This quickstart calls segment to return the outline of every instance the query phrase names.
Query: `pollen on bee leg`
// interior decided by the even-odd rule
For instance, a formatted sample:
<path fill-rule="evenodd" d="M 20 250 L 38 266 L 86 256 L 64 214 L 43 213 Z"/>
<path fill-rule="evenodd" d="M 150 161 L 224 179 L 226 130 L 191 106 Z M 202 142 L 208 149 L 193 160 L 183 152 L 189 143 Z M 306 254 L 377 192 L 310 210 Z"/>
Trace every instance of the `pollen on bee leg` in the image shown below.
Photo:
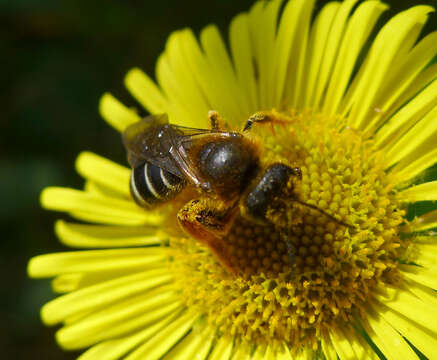
<path fill-rule="evenodd" d="M 210 201 L 201 199 L 196 199 L 188 202 L 178 213 L 178 220 L 183 230 L 201 243 L 207 246 L 216 257 L 219 262 L 231 273 L 236 274 L 238 269 L 233 266 L 230 260 L 231 256 L 229 252 L 229 247 L 225 243 L 223 237 L 229 230 L 236 214 L 236 210 L 229 208 L 216 208 Z"/>

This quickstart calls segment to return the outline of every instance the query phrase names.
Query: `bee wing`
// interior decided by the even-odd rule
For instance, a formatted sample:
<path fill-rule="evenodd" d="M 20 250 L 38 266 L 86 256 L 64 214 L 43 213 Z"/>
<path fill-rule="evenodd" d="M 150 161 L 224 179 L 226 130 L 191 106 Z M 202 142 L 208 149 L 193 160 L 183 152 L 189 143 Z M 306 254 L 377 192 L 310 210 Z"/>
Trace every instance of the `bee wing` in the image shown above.
<path fill-rule="evenodd" d="M 183 176 L 169 154 L 169 143 L 161 141 L 163 126 L 169 123 L 167 114 L 160 114 L 158 115 L 151 115 L 144 118 L 142 120 L 131 125 L 126 128 L 122 136 L 124 145 L 127 151 L 128 162 L 133 169 L 141 165 L 146 161 L 162 168 L 179 177 L 183 178 Z"/>
<path fill-rule="evenodd" d="M 146 117 L 140 121 L 127 127 L 123 134 L 123 142 L 127 150 L 128 156 L 128 161 L 131 167 L 135 168 L 141 165 L 146 161 L 151 163 L 181 178 L 186 178 L 189 170 L 192 166 L 183 149 L 189 146 L 193 139 L 204 134 L 208 134 L 215 131 L 204 129 L 193 128 L 170 124 L 168 124 L 168 118 L 165 113 L 160 115 L 151 115 Z M 195 183 L 197 182 L 193 175 L 188 177 Z"/>

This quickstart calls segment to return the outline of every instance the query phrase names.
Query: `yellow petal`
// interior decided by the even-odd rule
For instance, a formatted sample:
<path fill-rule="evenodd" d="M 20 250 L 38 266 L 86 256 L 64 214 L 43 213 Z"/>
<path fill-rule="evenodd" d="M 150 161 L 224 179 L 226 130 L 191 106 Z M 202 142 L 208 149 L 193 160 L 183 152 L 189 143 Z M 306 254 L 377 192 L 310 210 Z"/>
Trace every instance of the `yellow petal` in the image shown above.
<path fill-rule="evenodd" d="M 437 105 L 437 99 L 436 95 L 437 87 L 437 80 L 430 84 L 420 93 L 415 97 L 406 105 L 397 112 L 381 129 L 375 136 L 375 143 L 379 148 L 386 149 L 390 149 L 393 144 L 408 130 L 419 121 Z"/>
<path fill-rule="evenodd" d="M 399 198 L 405 201 L 411 202 L 424 201 L 428 201 L 437 200 L 437 181 L 433 181 L 411 187 L 399 193 Z"/>
<path fill-rule="evenodd" d="M 244 343 L 236 345 L 236 348 L 234 353 L 232 357 L 232 360 L 234 359 L 239 360 L 249 360 L 251 357 L 251 350 L 247 342 Z M 217 358 L 219 359 L 221 360 L 221 358 Z"/>
<path fill-rule="evenodd" d="M 289 64 L 286 77 L 283 97 L 280 105 L 295 108 L 301 108 L 304 103 L 304 91 L 306 85 L 305 80 L 304 71 L 306 64 L 306 56 L 308 51 L 308 47 L 310 28 L 310 24 L 315 1 L 311 0 L 307 0 L 304 7 L 302 9 L 302 13 L 299 15 L 294 40 L 290 49 L 289 58 Z M 269 77 L 273 80 L 273 75 Z"/>
<path fill-rule="evenodd" d="M 378 338 L 378 342 L 375 342 L 388 360 L 397 360 L 401 359 L 416 360 L 420 359 L 404 339 L 381 315 L 373 311 L 372 310 L 367 318 L 371 327 L 375 332 Z M 374 341 L 374 337 L 370 337 Z M 382 345 L 382 348 L 379 346 Z"/>
<path fill-rule="evenodd" d="M 196 314 L 186 313 L 160 331 L 135 350 L 124 359 L 129 360 L 138 360 L 140 359 L 155 360 L 159 359 L 179 341 L 191 328 L 198 315 Z"/>
<path fill-rule="evenodd" d="M 98 215 L 107 222 L 116 225 L 138 225 L 142 224 L 155 225 L 160 224 L 161 220 L 160 216 L 153 213 L 149 213 L 145 211 L 132 202 L 106 197 L 98 196 L 73 189 L 53 187 L 50 187 L 43 190 L 41 194 L 41 203 L 44 208 L 52 210 L 63 211 L 74 213 L 86 213 Z"/>
<path fill-rule="evenodd" d="M 121 200 L 131 200 L 131 197 L 115 191 L 101 184 L 95 182 L 91 180 L 86 180 L 84 187 L 84 191 L 87 193 L 100 197 L 106 197 L 113 198 Z"/>
<path fill-rule="evenodd" d="M 411 154 L 421 155 L 420 154 L 435 150 L 436 146 L 437 132 L 437 107 L 436 107 L 428 113 L 423 119 L 418 122 L 401 137 L 395 144 L 390 147 L 386 153 L 389 160 L 387 167 Z"/>
<path fill-rule="evenodd" d="M 424 302 L 435 308 L 436 306 L 437 308 L 437 292 L 431 289 L 430 288 L 420 284 L 413 280 L 406 279 L 406 284 L 407 284 L 406 288 L 412 293 L 422 300 Z"/>
<path fill-rule="evenodd" d="M 98 272 L 110 270 L 121 269 L 141 270 L 153 267 L 166 261 L 168 255 L 164 248 L 160 247 L 151 247 L 147 248 L 143 248 L 107 250 L 91 250 L 71 252 L 49 254 L 37 256 L 30 260 L 28 269 L 30 276 L 37 278 L 51 277 L 59 274 L 63 274 L 81 272 Z"/>
<path fill-rule="evenodd" d="M 335 349 L 329 337 L 322 337 L 321 342 L 323 354 L 324 354 L 327 360 L 336 360 L 338 359 L 336 350 Z"/>
<path fill-rule="evenodd" d="M 416 253 L 414 259 L 412 259 L 415 263 L 423 266 L 426 268 L 437 268 L 437 244 L 426 244 L 416 243 L 412 245 Z"/>
<path fill-rule="evenodd" d="M 64 274 L 56 276 L 52 281 L 52 290 L 58 293 L 63 293 L 75 291 L 80 289 L 102 283 L 112 279 L 114 279 L 131 274 L 138 272 L 134 269 L 115 269 L 100 272 L 84 273 Z M 168 264 L 164 262 L 158 266 L 162 269 L 168 268 Z M 76 315 L 72 316 L 75 317 Z"/>
<path fill-rule="evenodd" d="M 175 73 L 171 68 L 167 52 L 160 55 L 157 61 L 156 68 L 156 76 L 159 84 L 168 99 L 170 105 L 167 112 L 170 123 L 187 126 L 195 127 L 199 127 L 199 124 L 206 124 L 206 120 L 207 114 L 205 114 L 205 119 L 203 122 L 201 118 L 194 118 L 192 114 L 190 114 L 190 109 L 187 105 L 186 98 L 188 94 L 184 90 L 183 84 L 179 83 L 175 80 Z"/>
<path fill-rule="evenodd" d="M 410 320 L 416 322 L 420 326 L 427 329 L 432 332 L 437 333 L 437 325 L 435 321 L 437 317 L 437 309 L 422 301 L 415 296 L 404 290 L 396 290 L 386 287 L 380 295 L 376 296 L 376 299 L 391 309 L 399 313 Z M 403 274 L 405 276 L 410 272 L 404 271 Z M 402 266 L 403 270 L 406 266 Z"/>
<path fill-rule="evenodd" d="M 260 345 L 259 344 L 256 348 L 255 352 L 252 355 L 250 359 L 253 360 L 263 360 L 266 352 L 266 346 Z"/>
<path fill-rule="evenodd" d="M 121 337 L 126 335 L 134 330 L 138 330 L 140 326 L 145 327 L 167 316 L 177 309 L 181 307 L 181 303 L 173 289 L 168 287 L 162 287 L 137 296 L 132 297 L 96 312 L 94 312 L 83 318 L 60 329 L 57 333 L 57 339 L 63 348 L 74 349 L 78 349 L 87 347 L 101 341 L 116 337 Z"/>
<path fill-rule="evenodd" d="M 366 130 L 374 132 L 382 123 L 380 119 L 382 114 L 384 114 L 416 79 L 419 73 L 430 63 L 437 53 L 437 31 L 428 35 L 424 38 L 400 61 L 396 61 L 390 71 L 390 77 L 386 79 L 384 85 L 380 90 L 381 95 L 378 100 L 377 108 L 379 109 L 378 115 L 367 125 Z"/>
<path fill-rule="evenodd" d="M 215 109 L 220 111 L 225 119 L 230 124 L 239 125 L 246 119 L 248 114 L 243 112 L 243 108 L 239 104 L 244 101 L 239 98 L 247 96 L 238 88 L 234 71 L 226 47 L 220 34 L 216 26 L 210 25 L 201 31 L 200 40 L 201 44 L 204 51 L 206 60 L 209 66 L 209 71 L 211 77 L 209 87 L 217 87 L 220 91 L 220 96 L 223 102 L 224 109 Z"/>
<path fill-rule="evenodd" d="M 127 74 L 125 78 L 125 85 L 131 93 L 137 100 L 140 103 L 152 114 L 166 113 L 169 106 L 167 100 L 164 95 L 153 80 L 152 80 L 138 68 L 132 68 Z"/>
<path fill-rule="evenodd" d="M 307 57 L 306 61 L 308 65 L 306 71 L 306 83 L 304 101 L 304 108 L 314 107 L 314 92 L 316 88 L 319 72 L 322 62 L 324 53 L 332 25 L 340 6 L 340 2 L 328 2 L 318 14 L 311 28 L 311 32 L 309 40 Z"/>
<path fill-rule="evenodd" d="M 437 210 L 434 210 L 419 217 L 412 221 L 411 226 L 413 230 L 418 231 L 422 231 L 437 227 Z"/>
<path fill-rule="evenodd" d="M 357 0 L 345 0 L 340 6 L 337 12 L 328 36 L 326 46 L 324 50 L 323 56 L 314 96 L 313 106 L 316 108 L 318 107 L 324 94 L 329 82 L 335 62 L 337 59 L 339 49 L 343 39 L 344 33 L 349 16 Z"/>
<path fill-rule="evenodd" d="M 343 327 L 334 329 L 331 333 L 331 340 L 334 347 L 338 355 L 341 360 L 346 359 L 379 359 L 379 358 L 374 351 L 359 333 L 352 327 L 345 326 Z"/>
<path fill-rule="evenodd" d="M 402 272 L 404 276 L 421 284 L 429 287 L 433 289 L 437 289 L 437 269 L 428 269 L 421 267 L 417 266 L 405 265 L 400 265 L 400 269 L 404 271 Z"/>
<path fill-rule="evenodd" d="M 399 313 L 388 308 L 382 303 L 378 303 L 375 307 L 376 311 L 394 328 L 402 334 L 406 338 L 429 359 L 431 359 L 436 355 L 437 341 L 436 334 L 425 330 L 418 324 L 406 318 Z"/>
<path fill-rule="evenodd" d="M 211 110 L 209 105 L 205 97 L 204 90 L 196 80 L 196 72 L 202 69 L 196 69 L 194 65 L 190 62 L 191 57 L 186 55 L 184 44 L 186 36 L 186 32 L 182 31 L 178 31 L 171 34 L 166 44 L 165 55 L 172 75 L 172 79 L 165 78 L 165 81 L 171 81 L 177 92 L 177 98 L 169 98 L 175 100 L 180 108 L 187 110 L 191 117 L 184 125 L 189 126 L 199 125 L 206 122 L 208 111 Z"/>
<path fill-rule="evenodd" d="M 52 325 L 58 323 L 68 317 L 81 312 L 89 310 L 97 310 L 123 299 L 129 297 L 157 286 L 167 284 L 172 280 L 172 276 L 167 268 L 164 269 L 150 270 L 143 272 L 129 275 L 111 280 L 64 295 L 44 305 L 41 311 L 41 315 L 44 322 L 48 325 Z"/>
<path fill-rule="evenodd" d="M 363 359 L 380 360 L 380 358 L 371 347 L 369 344 L 357 330 L 352 330 L 348 332 L 343 332 L 348 339 L 354 350 L 357 355 L 357 359 Z"/>
<path fill-rule="evenodd" d="M 180 318 L 180 311 L 174 311 L 170 315 L 154 324 L 124 337 L 102 342 L 94 346 L 80 356 L 78 359 L 83 360 L 94 360 L 98 359 L 113 360 L 117 360 L 125 355 L 140 344 L 149 339 L 170 324 L 175 320 Z"/>
<path fill-rule="evenodd" d="M 418 177 L 427 169 L 436 163 L 437 155 L 437 148 L 432 149 L 419 149 L 419 151 L 413 151 L 407 156 L 406 156 L 389 171 L 397 174 L 395 175 L 399 180 L 400 186 L 408 185 L 412 182 Z"/>
<path fill-rule="evenodd" d="M 133 227 L 88 225 L 69 223 L 61 220 L 56 222 L 55 227 L 55 232 L 62 243 L 70 247 L 83 248 L 102 248 L 158 245 L 162 244 L 165 239 L 165 235 L 161 232 L 157 233 L 156 227 Z"/>
<path fill-rule="evenodd" d="M 275 42 L 275 36 L 279 7 L 282 1 L 275 0 L 268 3 L 262 2 L 256 2 L 251 9 L 248 16 L 249 21 L 251 40 L 253 47 L 258 84 L 258 96 L 260 109 L 256 110 L 270 109 L 273 105 L 271 103 L 272 96 L 269 92 L 274 90 L 269 88 L 270 82 L 269 76 L 272 70 L 273 53 Z"/>
<path fill-rule="evenodd" d="M 208 354 L 210 348 L 212 344 L 214 337 L 214 331 L 210 328 L 201 327 L 203 328 L 195 328 L 180 342 L 166 355 L 162 359 L 168 360 L 191 359 L 201 360 L 205 359 Z"/>
<path fill-rule="evenodd" d="M 356 88 L 352 85 L 353 93 L 349 100 L 349 106 L 346 106 L 346 111 L 350 108 L 351 127 L 364 128 L 367 124 L 365 120 L 372 112 L 379 94 L 379 90 L 389 76 L 394 60 L 397 56 L 403 56 L 408 51 L 415 41 L 427 19 L 427 15 L 433 10 L 430 6 L 416 6 L 397 15 L 390 20 L 382 29 L 377 36 L 361 70 L 354 80 L 357 84 Z"/>
<path fill-rule="evenodd" d="M 242 106 L 245 113 L 250 114 L 254 113 L 259 109 L 258 90 L 255 78 L 255 74 L 253 58 L 253 47 L 251 43 L 249 28 L 248 14 L 240 14 L 233 19 L 230 25 L 230 47 L 236 74 L 239 89 L 245 89 L 241 92 L 246 96 L 242 96 L 243 101 Z"/>
<path fill-rule="evenodd" d="M 345 335 L 341 329 L 337 328 L 330 332 L 331 341 L 334 347 L 336 352 L 341 360 L 354 359 L 358 358 L 349 340 Z"/>
<path fill-rule="evenodd" d="M 77 274 L 65 274 L 55 277 L 52 281 L 52 288 L 54 292 L 59 293 L 65 293 L 70 292 L 76 289 L 83 276 L 83 274 L 79 274 L 75 273 Z M 31 277 L 30 270 L 28 270 L 29 274 Z"/>
<path fill-rule="evenodd" d="M 233 346 L 233 339 L 229 337 L 226 337 L 220 336 L 213 348 L 211 353 L 209 357 L 209 360 L 229 360 L 230 358 Z"/>
<path fill-rule="evenodd" d="M 397 112 L 398 112 L 401 107 L 406 105 L 410 101 L 414 101 L 414 97 L 417 95 L 424 89 L 433 81 L 437 78 L 437 63 L 429 66 L 419 74 L 416 78 L 404 91 L 395 101 L 385 112 L 381 114 L 381 123 L 385 123 L 389 119 Z"/>
<path fill-rule="evenodd" d="M 303 355 L 304 353 L 303 351 L 296 354 L 295 353 L 294 359 L 291 355 L 289 351 L 288 346 L 284 343 L 283 342 L 281 349 L 276 351 L 276 360 L 304 360 L 307 358 Z"/>
<path fill-rule="evenodd" d="M 108 123 L 110 125 L 120 132 L 123 132 L 126 127 L 132 124 L 141 120 L 135 111 L 127 108 L 109 93 L 105 93 L 102 97 L 99 104 L 99 111 L 102 116 Z"/>
<path fill-rule="evenodd" d="M 105 158 L 90 152 L 82 152 L 78 157 L 76 161 L 76 168 L 79 174 L 85 178 L 93 181 L 104 186 L 113 191 L 119 193 L 127 198 L 130 198 L 129 181 L 131 173 L 131 170 L 125 167 L 119 165 Z"/>
<path fill-rule="evenodd" d="M 378 1 L 366 1 L 359 5 L 348 22 L 344 37 L 340 47 L 339 53 L 334 65 L 333 73 L 328 86 L 326 97 L 323 104 L 323 112 L 333 115 L 337 113 L 339 105 L 348 85 L 360 53 L 381 14 L 388 9 L 388 6 Z"/>

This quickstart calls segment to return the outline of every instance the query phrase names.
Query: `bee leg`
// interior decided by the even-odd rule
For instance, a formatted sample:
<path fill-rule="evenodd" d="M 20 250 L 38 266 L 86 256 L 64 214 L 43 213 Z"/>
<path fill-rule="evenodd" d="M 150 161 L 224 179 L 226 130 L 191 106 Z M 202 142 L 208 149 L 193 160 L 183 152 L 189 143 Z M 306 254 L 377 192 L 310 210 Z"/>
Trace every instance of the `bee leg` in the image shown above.
<path fill-rule="evenodd" d="M 272 132 L 274 133 L 274 125 L 277 124 L 282 125 L 289 124 L 292 120 L 291 118 L 285 115 L 280 114 L 275 111 L 265 111 L 256 113 L 249 117 L 242 131 L 249 131 L 254 123 L 263 124 L 270 124 Z"/>
<path fill-rule="evenodd" d="M 217 111 L 212 110 L 208 112 L 208 116 L 210 123 L 211 127 L 211 130 L 218 131 L 224 131 L 226 128 L 225 122 L 223 118 L 219 115 Z"/>
<path fill-rule="evenodd" d="M 238 275 L 238 269 L 230 262 L 231 257 L 223 237 L 227 234 L 237 213 L 238 208 L 234 207 L 223 209 L 214 208 L 212 205 L 199 199 L 195 199 L 187 203 L 178 213 L 178 220 L 183 230 L 201 243 L 207 246 L 216 258 L 223 266 L 227 271 L 235 275 Z"/>
<path fill-rule="evenodd" d="M 290 266 L 293 266 L 295 259 L 295 251 L 292 244 L 290 239 L 290 235 L 289 231 L 285 232 L 281 232 L 280 235 L 285 244 L 287 248 L 287 251 L 290 263 Z"/>
<path fill-rule="evenodd" d="M 257 122 L 261 123 L 270 121 L 270 119 L 268 115 L 263 113 L 256 113 L 250 117 L 249 118 L 246 123 L 243 129 L 243 131 L 247 131 L 250 130 L 253 124 L 253 123 Z"/>

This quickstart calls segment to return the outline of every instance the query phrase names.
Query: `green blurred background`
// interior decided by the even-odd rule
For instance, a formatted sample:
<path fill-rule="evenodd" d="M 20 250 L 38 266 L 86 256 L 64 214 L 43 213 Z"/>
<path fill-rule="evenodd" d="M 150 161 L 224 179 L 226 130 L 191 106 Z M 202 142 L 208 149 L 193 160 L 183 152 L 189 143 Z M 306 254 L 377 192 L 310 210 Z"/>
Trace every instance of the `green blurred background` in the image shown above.
<path fill-rule="evenodd" d="M 174 30 L 189 26 L 197 32 L 208 23 L 216 23 L 224 34 L 233 15 L 249 8 L 253 0 L 211 0 L 207 2 L 198 0 L 172 1 L 111 0 L 101 1 L 69 0 L 62 1 L 48 0 L 0 0 L 0 186 L 1 196 L 0 217 L 1 227 L 0 346 L 2 359 L 71 359 L 77 357 L 78 353 L 65 353 L 56 346 L 54 338 L 55 329 L 43 327 L 39 318 L 39 308 L 52 297 L 49 281 L 29 280 L 26 276 L 26 266 L 28 259 L 37 254 L 63 250 L 53 233 L 53 222 L 64 215 L 41 210 L 39 203 L 39 194 L 42 188 L 49 185 L 60 185 L 70 187 L 81 187 L 83 182 L 74 170 L 74 159 L 80 151 L 89 150 L 125 164 L 125 156 L 119 135 L 102 120 L 97 111 L 97 104 L 102 93 L 109 90 L 129 106 L 138 106 L 122 86 L 124 74 L 133 66 L 138 66 L 153 75 L 155 60 L 163 49 L 167 37 Z M 437 5 L 435 0 L 411 1 L 385 1 L 392 6 L 389 15 L 418 3 Z M 433 14 L 426 31 L 437 28 L 437 18 Z M 317 7 L 321 6 L 328 1 L 319 1 Z"/>

